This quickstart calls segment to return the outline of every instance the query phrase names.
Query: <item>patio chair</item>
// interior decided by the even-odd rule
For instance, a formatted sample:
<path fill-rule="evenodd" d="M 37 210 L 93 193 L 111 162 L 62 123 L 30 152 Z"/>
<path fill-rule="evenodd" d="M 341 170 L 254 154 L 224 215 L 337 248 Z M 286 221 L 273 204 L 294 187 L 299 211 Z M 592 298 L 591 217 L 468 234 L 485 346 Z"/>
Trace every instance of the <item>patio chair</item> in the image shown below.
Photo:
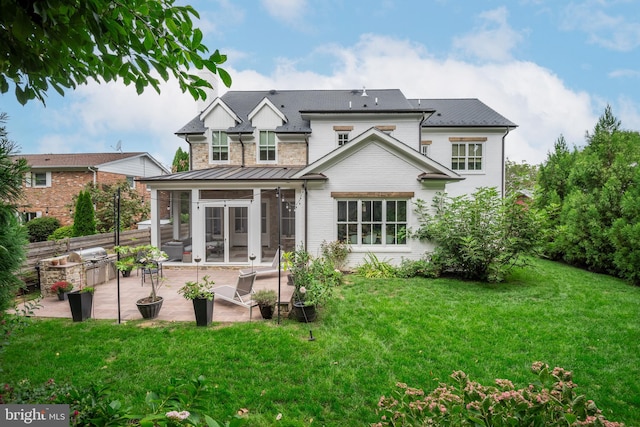
<path fill-rule="evenodd" d="M 256 276 L 256 272 L 251 272 L 248 274 L 239 274 L 235 286 L 227 285 L 218 286 L 212 289 L 214 293 L 214 300 L 218 298 L 243 307 L 250 309 L 250 321 L 252 318 L 252 307 L 258 305 L 252 298 L 254 292 L 253 287 Z"/>
<path fill-rule="evenodd" d="M 245 275 L 254 272 L 258 275 L 265 275 L 273 273 L 278 272 L 280 263 L 281 262 L 280 249 L 277 249 L 271 264 L 268 266 L 261 266 L 253 268 L 249 268 L 240 270 L 240 275 Z"/>

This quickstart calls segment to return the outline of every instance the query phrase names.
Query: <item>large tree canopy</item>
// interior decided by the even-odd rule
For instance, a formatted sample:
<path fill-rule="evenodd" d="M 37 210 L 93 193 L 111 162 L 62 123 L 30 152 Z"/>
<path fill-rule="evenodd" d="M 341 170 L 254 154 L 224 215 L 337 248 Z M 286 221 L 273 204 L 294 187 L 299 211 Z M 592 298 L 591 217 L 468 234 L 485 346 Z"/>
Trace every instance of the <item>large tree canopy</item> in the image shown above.
<path fill-rule="evenodd" d="M 23 104 L 33 99 L 43 101 L 47 91 L 51 87 L 64 96 L 64 88 L 73 88 L 90 80 L 109 82 L 120 79 L 127 85 L 134 84 L 138 93 L 142 93 L 149 84 L 159 93 L 159 76 L 166 82 L 171 74 L 177 79 L 183 92 L 188 90 L 195 99 L 204 98 L 206 94 L 203 88 L 210 87 L 210 83 L 187 70 L 193 67 L 199 70 L 205 68 L 219 75 L 225 85 L 230 86 L 231 79 L 228 73 L 218 66 L 226 61 L 226 56 L 216 51 L 207 57 L 208 48 L 202 44 L 203 33 L 193 26 L 192 18 L 199 18 L 198 12 L 190 6 L 175 6 L 172 0 L 0 0 L 0 93 L 6 93 L 14 85 L 17 100 Z"/>

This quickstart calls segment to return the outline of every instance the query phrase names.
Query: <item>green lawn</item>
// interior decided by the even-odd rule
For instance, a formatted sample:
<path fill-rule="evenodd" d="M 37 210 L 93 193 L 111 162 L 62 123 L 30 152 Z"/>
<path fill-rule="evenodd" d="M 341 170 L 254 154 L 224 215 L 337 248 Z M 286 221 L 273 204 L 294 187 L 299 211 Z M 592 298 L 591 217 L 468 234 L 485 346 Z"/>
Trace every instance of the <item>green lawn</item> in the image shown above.
<path fill-rule="evenodd" d="M 16 382 L 25 377 L 38 384 L 53 377 L 58 383 L 70 379 L 79 387 L 97 380 L 114 385 L 125 403 L 140 407 L 146 390 L 155 389 L 172 377 L 189 377 L 203 374 L 217 386 L 217 400 L 211 404 L 213 417 L 220 420 L 242 408 L 248 408 L 252 426 L 365 425 L 377 421 L 375 406 L 380 396 L 391 392 L 398 381 L 430 391 L 455 370 L 464 370 L 472 379 L 488 385 L 496 378 L 509 378 L 518 386 L 524 386 L 534 379 L 528 368 L 538 360 L 573 371 L 579 392 L 594 400 L 610 420 L 625 422 L 629 426 L 640 426 L 640 289 L 620 281 L 551 262 L 535 260 L 531 266 L 515 273 L 506 284 L 490 285 L 449 279 L 373 280 L 351 276 L 311 326 L 315 341 L 309 341 L 309 327 L 287 319 L 280 325 L 263 321 L 196 329 L 195 323 L 174 323 L 143 327 L 135 321 L 122 326 L 106 321 L 39 320 L 17 335 L 0 358 L 3 371 L 0 382 Z"/>

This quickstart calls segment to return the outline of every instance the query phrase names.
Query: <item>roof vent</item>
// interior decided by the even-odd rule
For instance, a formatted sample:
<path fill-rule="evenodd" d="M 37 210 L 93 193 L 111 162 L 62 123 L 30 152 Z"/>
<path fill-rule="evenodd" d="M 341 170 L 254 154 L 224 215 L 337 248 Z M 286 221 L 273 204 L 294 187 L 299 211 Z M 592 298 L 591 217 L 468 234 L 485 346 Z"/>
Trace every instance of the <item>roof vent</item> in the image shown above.
<path fill-rule="evenodd" d="M 274 95 L 276 92 L 276 90 L 274 89 L 272 89 L 268 92 L 272 95 Z"/>
<path fill-rule="evenodd" d="M 366 89 L 363 85 L 363 90 L 361 95 L 362 97 L 366 97 L 368 96 L 366 92 Z"/>

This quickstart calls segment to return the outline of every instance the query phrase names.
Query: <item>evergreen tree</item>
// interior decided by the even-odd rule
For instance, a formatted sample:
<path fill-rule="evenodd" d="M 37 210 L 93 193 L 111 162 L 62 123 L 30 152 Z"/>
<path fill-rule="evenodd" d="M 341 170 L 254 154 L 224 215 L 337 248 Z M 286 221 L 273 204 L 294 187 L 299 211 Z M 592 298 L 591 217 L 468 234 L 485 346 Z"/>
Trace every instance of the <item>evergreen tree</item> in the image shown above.
<path fill-rule="evenodd" d="M 187 171 L 189 170 L 189 154 L 180 147 L 179 146 L 173 158 L 172 167 L 172 173 Z"/>
<path fill-rule="evenodd" d="M 73 229 L 73 236 L 76 237 L 96 234 L 96 226 L 94 209 L 89 192 L 87 191 L 81 191 L 78 196 L 75 211 Z"/>
<path fill-rule="evenodd" d="M 0 129 L 0 318 L 3 312 L 12 305 L 17 291 L 24 283 L 16 276 L 22 266 L 26 257 L 25 248 L 28 242 L 25 228 L 18 223 L 16 203 L 21 196 L 22 188 L 22 180 L 29 167 L 24 159 L 13 160 L 10 156 L 17 154 L 18 148 L 14 142 L 8 139 L 8 134 L 4 125 Z M 6 113 L 0 113 L 0 124 L 4 124 L 7 119 Z"/>

